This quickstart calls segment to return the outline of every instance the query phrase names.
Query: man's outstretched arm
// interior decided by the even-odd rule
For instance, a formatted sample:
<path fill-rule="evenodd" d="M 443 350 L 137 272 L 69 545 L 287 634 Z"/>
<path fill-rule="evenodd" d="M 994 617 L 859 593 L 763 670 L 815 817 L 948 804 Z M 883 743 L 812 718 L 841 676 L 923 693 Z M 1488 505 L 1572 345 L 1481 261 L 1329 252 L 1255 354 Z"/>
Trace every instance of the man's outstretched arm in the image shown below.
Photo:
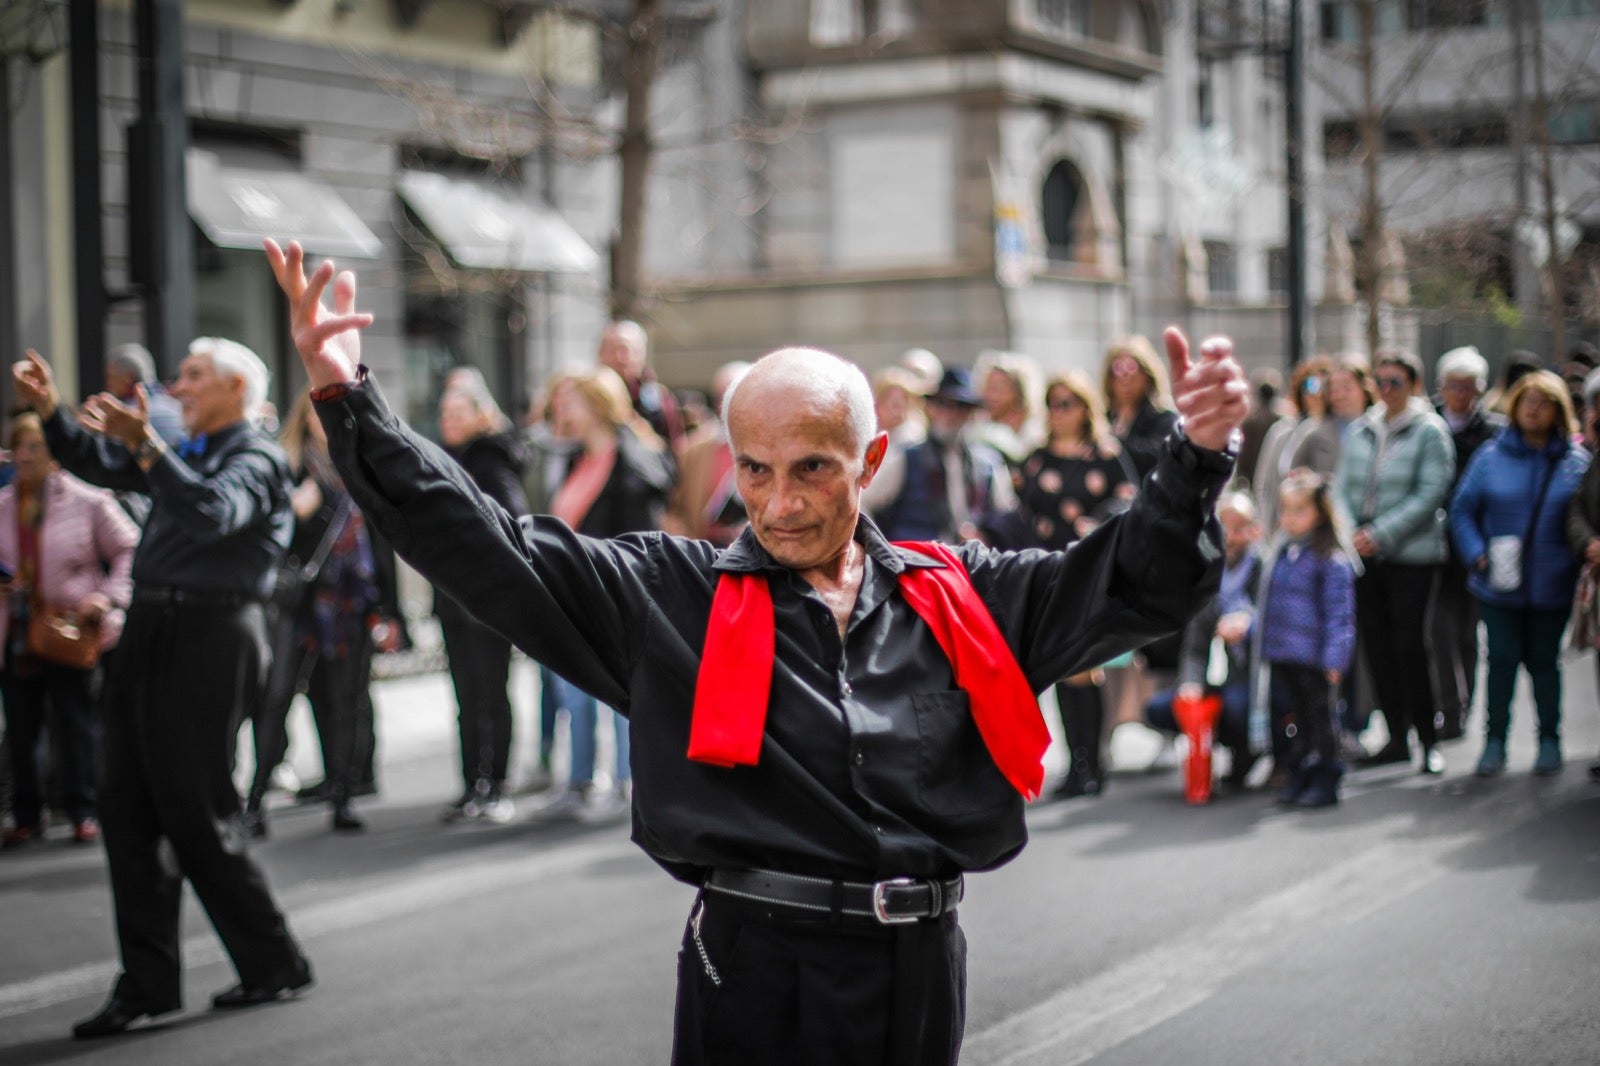
<path fill-rule="evenodd" d="M 327 433 L 331 457 L 357 503 L 398 553 L 438 588 L 519 647 L 614 706 L 625 706 L 628 665 L 643 634 L 645 547 L 640 541 L 602 542 L 580 537 L 554 518 L 534 518 L 521 522 L 479 489 L 454 460 L 392 415 L 376 382 L 367 381 L 360 363 L 360 332 L 373 318 L 355 311 L 356 278 L 324 262 L 307 278 L 298 244 L 285 249 L 268 240 L 267 257 L 291 305 L 291 334 L 312 386 L 318 415 Z M 332 314 L 320 301 L 331 280 L 334 289 Z"/>

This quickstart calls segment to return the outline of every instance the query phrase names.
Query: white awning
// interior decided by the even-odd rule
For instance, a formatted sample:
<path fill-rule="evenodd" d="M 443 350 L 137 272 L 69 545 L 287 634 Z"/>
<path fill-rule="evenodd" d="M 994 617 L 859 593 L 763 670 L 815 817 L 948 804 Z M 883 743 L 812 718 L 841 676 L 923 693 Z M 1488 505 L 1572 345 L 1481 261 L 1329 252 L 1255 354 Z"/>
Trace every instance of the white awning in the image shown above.
<path fill-rule="evenodd" d="M 224 165 L 213 152 L 191 147 L 186 154 L 187 201 L 190 213 L 208 238 L 219 247 L 258 250 L 265 236 L 279 241 L 298 240 L 308 253 L 329 256 L 376 258 L 381 252 L 381 242 L 334 190 L 323 182 L 294 171 L 277 171 Z"/>
<path fill-rule="evenodd" d="M 488 181 L 421 171 L 403 171 L 396 182 L 402 197 L 461 267 L 541 273 L 587 273 L 595 269 L 600 258 L 564 218 L 545 205 L 522 199 Z"/>

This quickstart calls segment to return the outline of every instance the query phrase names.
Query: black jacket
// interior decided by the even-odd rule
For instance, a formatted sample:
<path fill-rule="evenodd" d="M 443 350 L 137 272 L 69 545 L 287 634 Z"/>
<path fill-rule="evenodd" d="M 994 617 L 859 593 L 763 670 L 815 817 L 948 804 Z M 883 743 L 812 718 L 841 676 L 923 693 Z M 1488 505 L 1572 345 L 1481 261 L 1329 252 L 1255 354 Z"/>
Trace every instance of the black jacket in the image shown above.
<path fill-rule="evenodd" d="M 1178 417 L 1175 412 L 1160 409 L 1146 399 L 1133 420 L 1126 435 L 1117 435 L 1132 460 L 1140 482 L 1154 468 L 1162 452 L 1164 444 L 1177 422 Z"/>
<path fill-rule="evenodd" d="M 526 454 L 520 442 L 509 433 L 479 435 L 458 448 L 444 450 L 447 454 L 483 493 L 497 505 L 517 517 L 529 512 L 522 480 Z M 459 621 L 472 615 L 435 586 L 433 607 L 435 615 Z"/>
<path fill-rule="evenodd" d="M 631 718 L 634 780 L 633 839 L 654 859 L 683 881 L 699 883 L 710 866 L 767 867 L 825 877 L 941 876 L 999 865 L 1014 856 L 1027 840 L 1022 798 L 1004 779 L 980 740 L 965 693 L 955 686 L 951 666 L 933 634 L 897 592 L 900 571 L 936 562 L 890 546 L 867 518 L 856 529 L 868 559 L 855 611 L 842 641 L 829 608 L 805 580 L 772 561 L 748 530 L 727 550 L 653 531 L 605 540 L 581 536 L 550 516 L 515 517 L 486 497 L 439 451 L 391 415 L 374 381 L 318 406 L 335 463 L 364 510 L 408 561 L 521 649 Z M 1181 626 L 1217 588 L 1221 550 L 1212 504 L 1232 470 L 1194 467 L 1194 450 L 1178 443 L 1167 451 L 1132 507 L 1065 552 L 998 552 L 971 541 L 955 549 L 1035 691 Z M 770 579 L 778 638 L 759 766 L 725 769 L 686 759 L 690 717 L 714 588 L 721 572 L 764 572 Z"/>
<path fill-rule="evenodd" d="M 606 483 L 577 530 L 585 535 L 604 538 L 659 529 L 667 498 L 672 486 L 673 466 L 670 457 L 645 445 L 626 427 L 619 429 L 617 455 Z M 579 457 L 575 456 L 568 465 L 569 472 Z"/>

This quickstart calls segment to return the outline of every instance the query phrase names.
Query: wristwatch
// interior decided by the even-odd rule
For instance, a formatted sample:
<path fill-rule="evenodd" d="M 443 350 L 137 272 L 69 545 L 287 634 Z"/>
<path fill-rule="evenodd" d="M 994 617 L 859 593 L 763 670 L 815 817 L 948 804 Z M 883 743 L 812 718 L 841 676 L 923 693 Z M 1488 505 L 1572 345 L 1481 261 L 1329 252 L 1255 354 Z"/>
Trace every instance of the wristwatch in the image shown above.
<path fill-rule="evenodd" d="M 146 436 L 132 453 L 136 462 L 140 464 L 156 459 L 165 449 L 164 443 L 159 436 Z"/>

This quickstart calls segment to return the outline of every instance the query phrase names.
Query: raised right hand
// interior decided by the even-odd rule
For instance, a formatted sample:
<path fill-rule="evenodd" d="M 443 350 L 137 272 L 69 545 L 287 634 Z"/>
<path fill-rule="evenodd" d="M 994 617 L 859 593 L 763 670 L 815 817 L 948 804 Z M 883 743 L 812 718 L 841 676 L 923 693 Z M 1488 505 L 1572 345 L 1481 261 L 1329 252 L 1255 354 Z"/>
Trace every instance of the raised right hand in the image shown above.
<path fill-rule="evenodd" d="M 291 335 L 313 389 L 354 380 L 360 363 L 360 330 L 374 321 L 372 314 L 354 312 L 356 281 L 353 272 L 344 271 L 335 278 L 332 261 L 322 262 L 308 279 L 304 272 L 304 252 L 298 241 L 291 241 L 286 252 L 273 240 L 265 239 L 263 245 L 275 278 L 288 299 L 291 311 Z M 320 302 L 322 294 L 330 279 L 334 281 L 333 312 L 329 313 Z"/>
<path fill-rule="evenodd" d="M 25 360 L 15 363 L 12 369 L 18 400 L 32 409 L 43 419 L 49 420 L 59 404 L 59 396 L 49 364 L 35 350 L 27 349 Z"/>

